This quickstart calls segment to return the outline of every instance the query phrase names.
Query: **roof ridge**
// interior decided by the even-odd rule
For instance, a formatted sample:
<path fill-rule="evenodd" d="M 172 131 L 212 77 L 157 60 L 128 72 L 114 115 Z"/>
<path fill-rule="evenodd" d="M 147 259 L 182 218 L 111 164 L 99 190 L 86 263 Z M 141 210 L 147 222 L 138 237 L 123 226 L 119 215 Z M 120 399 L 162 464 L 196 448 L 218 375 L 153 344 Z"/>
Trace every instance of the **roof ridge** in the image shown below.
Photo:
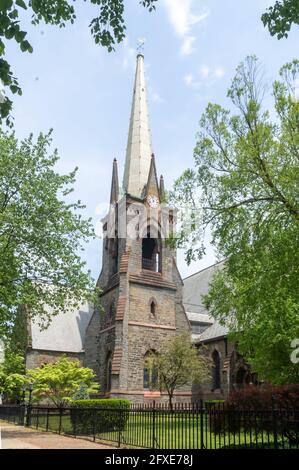
<path fill-rule="evenodd" d="M 188 276 L 184 278 L 183 277 L 183 281 L 184 281 L 189 278 L 198 274 L 213 267 L 218 265 L 224 262 L 226 260 L 220 260 L 222 261 L 218 261 L 218 262 L 208 266 Z"/>

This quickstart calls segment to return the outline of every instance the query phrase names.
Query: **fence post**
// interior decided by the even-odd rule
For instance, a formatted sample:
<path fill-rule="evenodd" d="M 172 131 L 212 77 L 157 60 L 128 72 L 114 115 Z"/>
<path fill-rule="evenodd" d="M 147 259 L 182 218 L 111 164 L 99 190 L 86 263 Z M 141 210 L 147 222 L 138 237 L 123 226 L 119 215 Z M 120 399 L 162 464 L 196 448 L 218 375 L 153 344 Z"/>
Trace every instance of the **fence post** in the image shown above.
<path fill-rule="evenodd" d="M 156 436 L 155 435 L 155 428 L 156 412 L 155 401 L 153 401 L 152 416 L 152 448 L 155 449 L 155 440 Z"/>
<path fill-rule="evenodd" d="M 49 424 L 49 408 L 47 408 L 46 423 L 46 432 L 48 432 Z"/>
<path fill-rule="evenodd" d="M 29 427 L 31 426 L 31 417 L 32 405 L 30 403 L 27 405 L 26 412 L 26 426 Z"/>
<path fill-rule="evenodd" d="M 61 430 L 62 418 L 62 411 L 63 413 L 62 407 L 60 407 L 59 412 L 59 432 L 57 433 L 61 434 Z"/>
<path fill-rule="evenodd" d="M 277 423 L 277 416 L 275 402 L 275 395 L 272 395 L 271 399 L 272 409 L 273 430 L 274 442 L 274 448 L 277 449 L 278 449 L 278 442 Z"/>
<path fill-rule="evenodd" d="M 93 419 L 93 442 L 95 442 L 96 438 L 96 414 Z"/>
<path fill-rule="evenodd" d="M 119 423 L 118 439 L 118 446 L 120 449 L 121 443 L 121 426 L 120 422 L 121 423 L 123 422 L 122 409 L 120 410 L 121 418 Z"/>
<path fill-rule="evenodd" d="M 204 418 L 203 414 L 204 412 L 203 405 L 203 401 L 204 400 L 200 399 L 200 448 L 203 449 L 204 447 L 204 421 L 203 423 Z"/>
<path fill-rule="evenodd" d="M 19 420 L 19 425 L 24 425 L 25 423 L 24 424 L 25 410 L 23 403 L 20 407 Z"/>

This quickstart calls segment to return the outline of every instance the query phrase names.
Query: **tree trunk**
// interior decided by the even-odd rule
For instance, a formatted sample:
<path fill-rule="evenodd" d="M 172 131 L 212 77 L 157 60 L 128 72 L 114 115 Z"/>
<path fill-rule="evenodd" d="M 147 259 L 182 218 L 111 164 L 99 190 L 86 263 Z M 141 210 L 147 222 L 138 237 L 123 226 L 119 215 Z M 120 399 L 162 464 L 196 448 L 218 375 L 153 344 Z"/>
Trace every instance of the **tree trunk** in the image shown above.
<path fill-rule="evenodd" d="M 169 394 L 169 406 L 171 411 L 173 411 L 173 401 L 172 403 L 173 397 L 173 392 L 172 392 L 170 393 Z"/>

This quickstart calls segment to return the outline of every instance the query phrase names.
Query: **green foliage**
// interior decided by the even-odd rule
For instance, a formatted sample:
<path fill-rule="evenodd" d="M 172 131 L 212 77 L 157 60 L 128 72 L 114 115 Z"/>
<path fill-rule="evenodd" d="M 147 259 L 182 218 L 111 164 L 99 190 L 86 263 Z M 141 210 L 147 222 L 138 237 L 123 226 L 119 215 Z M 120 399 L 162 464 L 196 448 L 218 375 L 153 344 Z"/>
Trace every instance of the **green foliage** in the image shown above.
<path fill-rule="evenodd" d="M 299 385 L 288 385 L 290 386 L 272 387 L 257 387 L 251 386 L 247 387 L 242 390 L 236 390 L 231 393 L 223 406 L 220 413 L 216 407 L 211 409 L 211 423 L 213 431 L 218 434 L 225 432 L 236 433 L 244 430 L 248 432 L 254 428 L 257 435 L 265 431 L 269 434 L 273 433 L 274 423 L 272 409 L 275 414 L 275 427 L 278 434 L 286 437 L 290 444 L 298 445 L 299 441 L 298 434 L 299 425 L 295 410 L 298 410 L 299 398 Z"/>
<path fill-rule="evenodd" d="M 278 39 L 287 38 L 290 30 L 293 24 L 299 24 L 299 0 L 280 0 L 275 2 L 274 6 L 270 6 L 267 10 L 262 16 L 262 21 L 264 25 L 268 27 L 269 31 L 272 36 L 276 35 Z"/>
<path fill-rule="evenodd" d="M 69 402 L 70 405 L 76 407 L 80 407 L 87 408 L 85 407 L 98 408 L 129 408 L 130 406 L 130 401 L 126 399 L 110 398 L 108 399 L 84 399 L 74 400 L 74 399 Z"/>
<path fill-rule="evenodd" d="M 17 316 L 27 315 L 38 316 L 41 326 L 46 327 L 51 315 L 65 312 L 70 308 L 76 308 L 82 300 L 96 298 L 92 279 L 83 270 L 85 265 L 79 255 L 83 243 L 95 235 L 90 220 L 84 220 L 80 212 L 84 207 L 80 201 L 73 203 L 67 202 L 72 191 L 75 180 L 76 170 L 67 175 L 61 175 L 55 172 L 55 165 L 58 160 L 57 150 L 50 154 L 51 134 L 45 135 L 40 134 L 36 142 L 30 137 L 19 143 L 14 134 L 0 131 L 0 332 L 2 336 L 10 333 Z"/>
<path fill-rule="evenodd" d="M 190 334 L 186 333 L 182 333 L 164 341 L 158 353 L 151 353 L 148 359 L 149 367 L 155 368 L 159 379 L 158 384 L 159 388 L 166 391 L 168 395 L 170 407 L 172 407 L 172 401 L 174 393 L 178 388 L 193 382 L 198 383 L 209 376 L 208 372 L 210 361 L 205 355 L 200 353 L 191 342 Z"/>
<path fill-rule="evenodd" d="M 4 396 L 5 401 L 10 401 L 14 403 L 22 399 L 23 392 L 23 388 L 27 382 L 27 378 L 25 376 L 25 362 L 24 355 L 13 351 L 9 349 L 6 349 L 5 352 L 4 362 L 0 364 L 0 394 Z"/>
<path fill-rule="evenodd" d="M 24 354 L 18 353 L 17 353 L 13 350 L 9 348 L 5 350 L 4 362 L 0 365 L 0 366 L 3 371 L 7 375 L 13 374 L 14 373 L 21 374 L 25 374 L 25 359 Z"/>
<path fill-rule="evenodd" d="M 87 435 L 95 433 L 114 431 L 124 431 L 126 423 L 129 417 L 130 402 L 128 400 L 120 399 L 92 399 L 88 400 L 77 400 L 70 403 L 72 407 L 70 415 L 74 433 L 83 435 Z M 88 408 L 92 408 L 89 411 Z"/>
<path fill-rule="evenodd" d="M 231 338 L 237 341 L 239 350 L 251 364 L 261 379 L 278 384 L 299 382 L 299 366 L 290 361 L 291 341 L 299 337 L 298 297 L 299 235 L 298 229 L 299 211 L 298 205 L 299 157 L 299 104 L 296 86 L 299 75 L 299 60 L 282 66 L 279 79 L 273 83 L 273 95 L 276 114 L 274 122 L 270 118 L 270 113 L 262 107 L 264 93 L 269 86 L 263 82 L 256 57 L 250 57 L 237 68 L 237 73 L 228 92 L 228 96 L 237 110 L 237 115 L 217 104 L 209 104 L 201 119 L 194 155 L 195 167 L 185 172 L 175 185 L 174 198 L 203 209 L 202 226 L 193 228 L 190 235 L 182 234 L 180 242 L 186 245 L 190 258 L 197 255 L 193 240 L 209 227 L 212 233 L 212 242 L 218 252 L 219 257 L 226 260 L 223 268 L 218 270 L 205 301 L 210 313 L 232 330 Z M 195 192 L 199 192 L 198 198 L 194 200 Z"/>
<path fill-rule="evenodd" d="M 88 388 L 87 384 L 83 383 L 81 383 L 79 387 L 76 391 L 72 397 L 72 400 L 87 400 L 89 399 L 89 395 Z"/>
<path fill-rule="evenodd" d="M 0 82 L 13 94 L 17 94 L 21 95 L 22 91 L 16 78 L 11 70 L 9 63 L 3 59 L 5 52 L 6 42 L 13 39 L 19 46 L 21 51 L 32 53 L 33 49 L 31 44 L 27 39 L 27 32 L 22 29 L 20 23 L 20 13 L 24 14 L 24 10 L 31 18 L 31 23 L 36 26 L 42 22 L 62 28 L 68 23 L 73 24 L 76 18 L 74 3 L 70 0 L 1 0 L 0 5 Z M 91 20 L 89 27 L 95 43 L 107 48 L 110 53 L 113 50 L 116 43 L 120 43 L 124 39 L 126 30 L 124 19 L 124 0 L 90 0 L 90 2 L 98 7 L 98 16 Z M 12 106 L 12 101 L 7 95 L 0 96 L 0 124 L 4 119 L 6 124 L 12 127 L 12 118 L 11 114 Z M 154 10 L 156 0 L 139 0 L 139 3 L 150 11 Z"/>
<path fill-rule="evenodd" d="M 34 401 L 39 401 L 43 399 L 47 399 L 51 401 L 57 406 L 63 406 L 70 402 L 75 393 L 82 387 L 82 384 L 86 384 L 88 393 L 94 393 L 98 391 L 99 386 L 95 381 L 96 377 L 94 373 L 91 369 L 82 367 L 79 360 L 70 360 L 65 357 L 61 357 L 57 362 L 50 364 L 46 364 L 39 368 L 28 370 L 27 375 L 31 383 L 33 383 L 33 397 Z"/>

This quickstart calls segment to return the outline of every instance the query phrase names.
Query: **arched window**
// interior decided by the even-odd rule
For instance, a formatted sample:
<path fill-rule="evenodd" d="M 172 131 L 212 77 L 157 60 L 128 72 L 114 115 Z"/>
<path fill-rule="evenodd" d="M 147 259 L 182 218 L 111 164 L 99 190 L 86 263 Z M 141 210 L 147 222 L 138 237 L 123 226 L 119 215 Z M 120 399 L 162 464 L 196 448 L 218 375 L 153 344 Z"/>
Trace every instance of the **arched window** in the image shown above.
<path fill-rule="evenodd" d="M 112 261 L 111 274 L 113 275 L 117 273 L 118 269 L 118 240 L 117 235 L 113 242 L 111 254 L 111 263 Z"/>
<path fill-rule="evenodd" d="M 146 236 L 142 240 L 142 269 L 148 270 L 156 272 L 161 272 L 161 242 L 160 238 L 152 238 L 149 230 Z"/>
<path fill-rule="evenodd" d="M 109 311 L 108 312 L 110 317 L 112 318 L 114 313 L 114 303 L 112 302 L 109 307 Z"/>
<path fill-rule="evenodd" d="M 156 312 L 157 308 L 157 303 L 155 299 L 155 298 L 151 297 L 148 303 L 150 310 L 151 315 L 154 317 L 156 316 L 157 310 Z"/>
<path fill-rule="evenodd" d="M 221 374 L 220 359 L 220 355 L 218 351 L 216 350 L 214 350 L 212 356 L 213 363 L 212 380 L 212 388 L 213 390 L 220 389 L 221 387 Z"/>
<path fill-rule="evenodd" d="M 156 390 L 158 387 L 159 378 L 158 377 L 158 371 L 154 364 L 153 357 L 156 353 L 154 350 L 150 350 L 145 354 L 144 359 L 143 379 L 144 385 L 144 389 L 147 390 Z"/>
<path fill-rule="evenodd" d="M 111 384 L 112 366 L 112 355 L 110 351 L 107 355 L 106 361 L 105 380 L 105 391 L 108 392 L 111 390 Z"/>

